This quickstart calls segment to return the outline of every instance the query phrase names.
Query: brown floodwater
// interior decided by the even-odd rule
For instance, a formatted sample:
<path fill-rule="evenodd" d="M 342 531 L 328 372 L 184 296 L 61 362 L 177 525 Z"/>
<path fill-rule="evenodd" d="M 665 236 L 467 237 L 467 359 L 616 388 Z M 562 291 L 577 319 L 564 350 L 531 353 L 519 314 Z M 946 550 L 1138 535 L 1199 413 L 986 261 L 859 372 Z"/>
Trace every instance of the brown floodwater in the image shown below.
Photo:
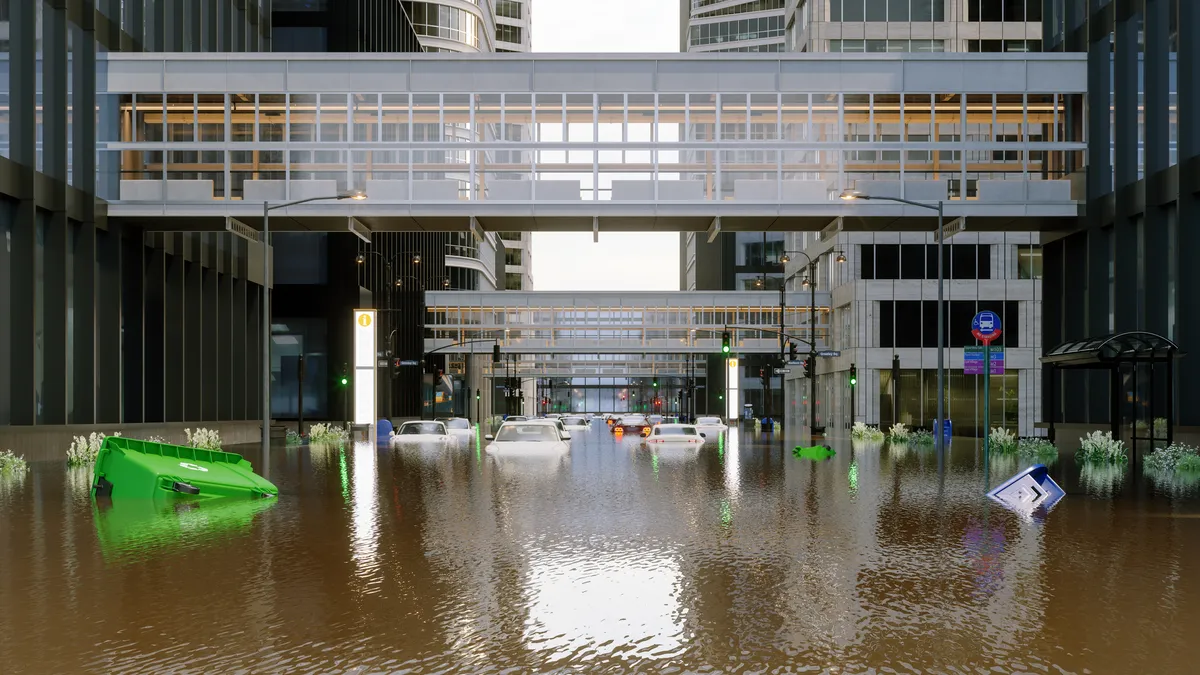
<path fill-rule="evenodd" d="M 372 447 L 273 449 L 266 473 L 281 488 L 278 502 L 237 502 L 158 511 L 138 503 L 95 503 L 88 493 L 89 475 L 49 463 L 34 465 L 23 479 L 0 481 L 0 672 L 6 673 L 359 673 L 704 672 L 889 673 L 1196 673 L 1200 669 L 1200 502 L 1194 488 L 1159 484 L 1135 470 L 1083 473 L 1065 456 L 1051 469 L 1069 494 L 1044 520 L 1027 520 L 985 499 L 984 492 L 1018 469 L 1016 461 L 993 461 L 986 474 L 976 445 L 958 440 L 941 464 L 932 450 L 834 444 L 838 454 L 825 461 L 795 458 L 781 441 L 738 430 L 696 452 L 654 452 L 599 428 L 577 434 L 570 455 L 562 460 L 495 460 L 473 446 L 454 452 Z M 261 469 L 256 448 L 242 450 Z"/>

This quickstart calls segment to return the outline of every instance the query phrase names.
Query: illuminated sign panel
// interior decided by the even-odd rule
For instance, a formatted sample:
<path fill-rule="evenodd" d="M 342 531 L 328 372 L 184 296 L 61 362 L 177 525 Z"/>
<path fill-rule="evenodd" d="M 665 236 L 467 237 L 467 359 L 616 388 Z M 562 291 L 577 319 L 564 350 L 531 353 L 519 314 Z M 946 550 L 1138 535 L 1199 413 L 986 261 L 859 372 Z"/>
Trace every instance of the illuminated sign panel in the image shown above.
<path fill-rule="evenodd" d="M 359 309 L 354 311 L 354 415 L 353 420 L 355 424 L 374 424 L 376 414 L 376 310 Z"/>
<path fill-rule="evenodd" d="M 726 380 L 727 384 L 725 398 L 727 406 L 726 416 L 730 420 L 738 419 L 742 414 L 739 408 L 739 387 L 740 375 L 738 369 L 739 360 L 735 358 L 731 358 L 727 360 L 727 376 Z"/>

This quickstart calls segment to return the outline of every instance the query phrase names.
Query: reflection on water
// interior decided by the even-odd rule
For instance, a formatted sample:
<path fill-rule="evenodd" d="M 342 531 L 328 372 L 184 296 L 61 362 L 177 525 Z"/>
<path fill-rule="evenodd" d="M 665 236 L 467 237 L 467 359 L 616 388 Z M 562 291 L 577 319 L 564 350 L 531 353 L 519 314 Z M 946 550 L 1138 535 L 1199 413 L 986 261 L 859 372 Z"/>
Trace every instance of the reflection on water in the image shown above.
<path fill-rule="evenodd" d="M 282 492 L 277 502 L 213 502 L 160 509 L 91 500 L 89 472 L 68 472 L 59 464 L 34 465 L 23 479 L 0 483 L 0 671 L 7 672 L 599 672 L 1194 672 L 1200 649 L 1192 635 L 1200 617 L 1200 508 L 1195 487 L 1141 474 L 1137 467 L 1081 469 L 1068 457 L 1050 469 L 1069 495 L 1041 522 L 1030 522 L 990 502 L 984 493 L 1032 461 L 995 455 L 986 462 L 979 443 L 961 440 L 941 459 L 932 448 L 829 441 L 837 453 L 818 461 L 791 453 L 799 441 L 735 428 L 689 453 L 647 448 L 639 439 L 618 439 L 599 427 L 574 433 L 570 454 L 553 458 L 487 456 L 478 443 L 449 451 L 365 445 L 277 448 L 271 456 L 272 477 Z"/>

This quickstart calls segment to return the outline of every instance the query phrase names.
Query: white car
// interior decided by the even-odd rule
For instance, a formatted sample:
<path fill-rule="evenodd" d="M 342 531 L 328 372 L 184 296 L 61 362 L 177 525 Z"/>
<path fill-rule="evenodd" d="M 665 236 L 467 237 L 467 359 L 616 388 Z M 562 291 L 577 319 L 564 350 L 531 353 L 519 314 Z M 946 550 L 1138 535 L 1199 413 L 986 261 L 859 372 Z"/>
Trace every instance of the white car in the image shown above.
<path fill-rule="evenodd" d="M 557 456 L 569 452 L 570 446 L 568 439 L 564 439 L 559 431 L 554 425 L 543 422 L 519 422 L 502 424 L 495 437 L 489 434 L 484 438 L 490 442 L 485 451 L 497 457 L 510 456 Z"/>
<path fill-rule="evenodd" d="M 547 419 L 558 419 L 558 418 L 562 417 L 562 415 L 558 413 L 546 413 L 542 416 Z"/>
<path fill-rule="evenodd" d="M 710 416 L 702 416 L 697 418 L 695 425 L 697 429 L 700 433 L 706 434 L 708 438 L 714 438 L 727 430 L 727 427 L 722 421 L 720 417 Z"/>
<path fill-rule="evenodd" d="M 677 449 L 691 448 L 696 449 L 703 445 L 705 439 L 694 425 L 676 424 L 659 424 L 654 426 L 646 440 L 646 444 L 652 449 L 666 448 Z"/>
<path fill-rule="evenodd" d="M 469 420 L 462 418 L 452 418 L 444 421 L 449 434 L 459 446 L 468 446 L 471 440 L 474 436 L 474 430 Z"/>
<path fill-rule="evenodd" d="M 580 430 L 586 430 L 590 428 L 587 420 L 581 416 L 565 416 L 559 419 L 567 431 Z"/>
<path fill-rule="evenodd" d="M 551 426 L 556 429 L 561 439 L 567 441 L 571 441 L 571 435 L 561 418 L 556 418 L 554 419 L 540 419 L 528 420 L 524 423 L 535 424 L 541 424 Z"/>
<path fill-rule="evenodd" d="M 528 420 L 527 416 L 515 415 L 510 415 L 505 418 L 504 422 L 523 422 Z"/>
<path fill-rule="evenodd" d="M 455 441 L 448 431 L 444 422 L 438 421 L 411 421 L 402 423 L 390 439 L 392 445 L 417 445 L 429 448 L 447 449 L 453 445 Z"/>

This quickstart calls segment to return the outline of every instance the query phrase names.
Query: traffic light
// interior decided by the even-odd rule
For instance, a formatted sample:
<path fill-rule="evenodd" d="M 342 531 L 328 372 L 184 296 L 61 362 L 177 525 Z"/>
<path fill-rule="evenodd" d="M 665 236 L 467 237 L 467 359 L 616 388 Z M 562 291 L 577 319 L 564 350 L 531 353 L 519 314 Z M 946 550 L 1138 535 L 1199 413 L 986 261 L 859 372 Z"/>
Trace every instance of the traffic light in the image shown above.
<path fill-rule="evenodd" d="M 492 360 L 493 364 L 497 364 L 501 362 L 501 354 L 500 347 L 498 343 L 493 345 Z"/>
<path fill-rule="evenodd" d="M 348 375 L 347 371 L 348 371 L 346 364 L 343 364 L 341 377 L 340 380 L 340 385 L 344 387 L 348 385 Z"/>
<path fill-rule="evenodd" d="M 857 370 L 855 364 L 851 364 L 850 369 L 850 375 L 849 382 L 851 387 L 856 386 L 857 382 Z"/>
<path fill-rule="evenodd" d="M 798 345 L 794 342 L 789 342 L 789 350 L 790 360 L 798 360 Z"/>
<path fill-rule="evenodd" d="M 813 378 L 814 374 L 814 365 L 813 360 L 810 358 L 803 361 L 804 374 L 806 378 Z"/>
<path fill-rule="evenodd" d="M 722 333 L 722 353 L 728 355 L 731 350 L 731 339 L 730 332 L 726 331 Z"/>
<path fill-rule="evenodd" d="M 481 390 L 477 388 L 476 393 L 476 399 L 478 402 L 481 398 Z"/>
<path fill-rule="evenodd" d="M 655 378 L 652 383 L 652 384 L 654 388 L 658 388 L 659 384 L 657 378 Z"/>
<path fill-rule="evenodd" d="M 340 381 L 341 386 L 346 386 L 348 383 L 348 378 L 344 376 L 343 376 Z"/>

